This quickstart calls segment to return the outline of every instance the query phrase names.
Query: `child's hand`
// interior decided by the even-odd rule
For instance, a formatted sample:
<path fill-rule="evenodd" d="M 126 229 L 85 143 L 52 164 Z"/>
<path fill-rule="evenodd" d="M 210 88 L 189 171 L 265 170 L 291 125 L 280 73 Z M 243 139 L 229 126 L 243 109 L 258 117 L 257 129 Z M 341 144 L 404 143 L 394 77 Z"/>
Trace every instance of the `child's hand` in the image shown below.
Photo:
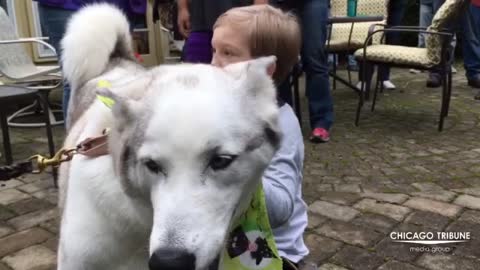
<path fill-rule="evenodd" d="M 179 6 L 178 15 L 178 25 L 180 33 L 186 38 L 187 38 L 190 32 L 190 16 L 188 8 L 180 8 Z"/>

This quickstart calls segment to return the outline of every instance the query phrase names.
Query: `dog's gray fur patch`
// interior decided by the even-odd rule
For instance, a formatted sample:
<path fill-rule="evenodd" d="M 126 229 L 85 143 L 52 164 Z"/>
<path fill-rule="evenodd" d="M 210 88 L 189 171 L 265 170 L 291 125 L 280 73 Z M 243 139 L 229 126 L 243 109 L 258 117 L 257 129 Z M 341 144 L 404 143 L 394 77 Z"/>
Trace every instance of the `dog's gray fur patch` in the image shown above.
<path fill-rule="evenodd" d="M 187 88 L 195 88 L 200 83 L 200 79 L 196 76 L 192 74 L 184 74 L 186 75 L 181 75 L 177 76 L 177 81 L 181 84 L 182 84 Z"/>

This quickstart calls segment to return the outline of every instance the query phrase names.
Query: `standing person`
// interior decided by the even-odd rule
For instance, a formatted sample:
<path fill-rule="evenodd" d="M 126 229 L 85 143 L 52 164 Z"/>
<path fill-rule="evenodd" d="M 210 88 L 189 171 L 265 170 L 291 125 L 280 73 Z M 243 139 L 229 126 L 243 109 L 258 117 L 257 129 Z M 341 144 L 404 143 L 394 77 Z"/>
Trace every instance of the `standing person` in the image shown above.
<path fill-rule="evenodd" d="M 469 85 L 475 88 L 480 88 L 480 0 L 472 0 L 462 21 L 464 31 L 463 32 L 463 38 L 464 65 L 465 67 L 467 80 Z M 474 98 L 480 99 L 480 89 Z"/>
<path fill-rule="evenodd" d="M 423 28 L 427 28 L 431 23 L 436 10 L 438 10 L 440 1 L 442 4 L 444 0 L 420 0 L 419 11 L 419 27 Z M 426 34 L 422 33 L 421 32 L 418 36 L 418 47 L 421 48 L 425 48 L 425 44 Z M 422 71 L 415 69 L 411 69 L 410 72 L 413 73 L 419 73 Z"/>
<path fill-rule="evenodd" d="M 432 20 L 434 15 L 436 12 L 444 2 L 446 0 L 420 0 L 419 21 L 419 26 L 423 28 L 426 28 L 431 25 Z M 423 48 L 425 48 L 425 41 L 427 34 L 425 34 L 421 33 L 420 35 L 419 33 L 418 47 Z"/>
<path fill-rule="evenodd" d="M 431 25 L 434 16 L 438 10 L 443 4 L 446 0 L 421 0 L 420 6 L 420 10 L 419 27 L 426 28 Z M 441 87 L 443 79 L 439 71 L 431 70 L 428 76 L 426 86 L 432 88 Z M 418 43 L 419 47 L 424 48 L 426 45 L 425 41 L 428 34 L 419 34 L 419 41 Z M 451 44 L 454 50 L 456 43 L 455 38 Z M 452 72 L 455 73 L 456 71 L 452 65 Z"/>
<path fill-rule="evenodd" d="M 306 95 L 308 99 L 311 132 L 310 137 L 310 141 L 314 143 L 321 143 L 330 141 L 330 129 L 333 124 L 334 118 L 333 101 L 330 90 L 329 76 L 328 57 L 325 48 L 327 37 L 327 29 L 329 13 L 329 0 L 304 0 L 300 1 L 286 0 L 272 0 L 272 4 L 277 5 L 285 10 L 293 10 L 297 12 L 300 18 L 302 29 L 302 43 L 301 58 L 304 70 L 306 74 Z M 292 105 L 292 99 L 290 86 L 287 81 L 280 86 L 280 97 L 288 103 Z"/>
<path fill-rule="evenodd" d="M 309 105 L 310 123 L 312 131 L 310 137 L 310 141 L 315 143 L 328 142 L 330 139 L 330 129 L 334 120 L 333 101 L 330 90 L 328 60 L 325 48 L 327 37 L 327 32 L 329 0 L 304 0 L 299 2 L 299 15 L 301 20 L 303 44 L 301 54 L 303 66 L 306 76 L 306 93 Z"/>
<path fill-rule="evenodd" d="M 388 26 L 392 27 L 401 25 L 406 10 L 407 0 L 391 0 L 389 5 L 387 23 Z M 380 75 L 380 80 L 383 84 L 384 88 L 392 90 L 397 87 L 390 81 L 390 66 L 386 65 L 381 65 L 377 68 Z M 400 42 L 401 37 L 399 32 L 392 32 L 386 34 L 386 40 L 387 44 L 398 45 Z"/>
<path fill-rule="evenodd" d="M 39 12 L 42 29 L 42 32 L 49 37 L 49 43 L 56 49 L 58 56 L 61 53 L 60 42 L 64 35 L 67 22 L 72 14 L 83 6 L 87 4 L 98 2 L 104 2 L 114 4 L 121 8 L 126 14 L 130 21 L 134 21 L 139 16 L 144 16 L 146 9 L 146 0 L 66 0 L 34 0 L 38 2 Z M 71 91 L 69 83 L 65 81 L 64 84 L 63 99 L 62 103 L 64 119 L 67 120 L 68 105 L 70 100 L 70 93 Z"/>
<path fill-rule="evenodd" d="M 407 0 L 390 0 L 389 2 L 387 20 L 387 27 L 392 27 L 401 25 L 405 13 L 407 2 Z M 390 65 L 378 65 L 378 73 L 380 82 L 383 84 L 384 89 L 393 90 L 397 87 L 390 81 Z M 386 34 L 386 44 L 395 45 L 399 45 L 401 37 L 399 32 L 391 32 Z M 360 89 L 362 81 L 362 68 L 360 68 L 359 77 L 360 82 L 357 84 L 357 88 Z M 367 70 L 367 80 L 371 80 L 373 70 Z"/>
<path fill-rule="evenodd" d="M 180 33 L 186 38 L 184 49 L 183 59 L 185 62 L 200 63 L 210 63 L 212 58 L 212 52 L 211 41 L 213 33 L 213 25 L 218 17 L 223 13 L 233 7 L 243 6 L 251 4 L 253 0 L 178 0 L 178 25 Z M 253 4 L 264 4 L 268 2 L 268 0 L 254 0 Z"/>
<path fill-rule="evenodd" d="M 279 123 L 283 136 L 280 143 L 280 147 L 263 175 L 262 182 L 270 228 L 272 229 L 275 243 L 279 254 L 283 259 L 283 270 L 289 270 L 295 269 L 293 265 L 298 266 L 309 252 L 303 240 L 303 234 L 307 225 L 307 207 L 302 197 L 302 188 L 304 152 L 303 138 L 300 127 L 292 108 L 286 103 L 279 99 L 278 104 L 280 112 L 279 117 Z M 295 17 L 269 5 L 259 5 L 246 7 L 234 8 L 221 15 L 215 24 L 212 42 L 213 52 L 212 64 L 221 67 L 259 57 L 273 55 L 277 57 L 276 66 L 270 67 L 269 72 L 277 85 L 284 81 L 297 61 L 301 42 L 299 25 Z"/>

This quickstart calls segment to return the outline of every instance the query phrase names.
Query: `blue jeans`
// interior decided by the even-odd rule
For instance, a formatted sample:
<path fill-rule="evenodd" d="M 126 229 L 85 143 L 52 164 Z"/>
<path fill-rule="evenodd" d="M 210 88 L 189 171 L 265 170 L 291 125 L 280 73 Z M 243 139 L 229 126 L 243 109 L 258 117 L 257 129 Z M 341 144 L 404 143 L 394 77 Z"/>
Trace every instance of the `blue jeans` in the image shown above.
<path fill-rule="evenodd" d="M 465 15 L 462 22 L 464 30 L 463 32 L 464 38 L 463 42 L 464 62 L 466 73 L 467 79 L 472 79 L 480 75 L 480 31 L 479 27 L 480 23 L 480 7 L 475 6 L 470 4 L 466 14 Z"/>
<path fill-rule="evenodd" d="M 60 42 L 64 35 L 67 21 L 73 13 L 73 11 L 61 9 L 39 4 L 39 12 L 43 35 L 49 37 L 48 43 L 50 43 L 56 50 L 58 55 L 60 56 L 61 49 Z M 70 86 L 67 81 L 64 81 L 63 99 L 62 103 L 64 119 L 66 120 L 67 116 L 68 109 L 68 105 L 70 98 Z"/>
<path fill-rule="evenodd" d="M 431 25 L 433 17 L 438 10 L 445 1 L 446 0 L 433 0 L 426 3 L 420 3 L 420 11 L 419 26 L 425 28 L 426 28 Z M 418 45 L 418 47 L 423 48 L 425 48 L 425 39 L 428 34 L 419 34 Z M 456 46 L 456 40 L 454 37 L 451 44 L 454 49 Z"/>
<path fill-rule="evenodd" d="M 419 26 L 422 27 L 426 28 L 431 25 L 432 21 L 434 15 L 440 7 L 445 1 L 446 0 L 433 0 L 429 1 L 420 1 L 420 7 Z M 419 34 L 418 47 L 423 48 L 425 47 L 425 39 L 427 35 L 428 34 Z"/>
<path fill-rule="evenodd" d="M 333 101 L 330 91 L 328 68 L 328 61 L 325 47 L 327 32 L 327 25 L 329 0 L 304 0 L 299 10 L 302 26 L 303 41 L 302 54 L 303 67 L 306 74 L 306 93 L 309 105 L 310 123 L 312 129 L 319 127 L 329 130 L 332 125 L 334 120 Z"/>
<path fill-rule="evenodd" d="M 426 28 L 426 27 L 430 26 L 431 23 L 433 18 L 434 12 L 434 11 L 438 10 L 438 7 L 434 8 L 434 3 L 433 1 L 430 3 L 420 3 L 420 8 L 419 12 L 420 16 L 419 17 L 419 26 L 422 27 Z M 419 34 L 418 41 L 418 47 L 423 48 L 425 48 L 425 42 L 426 34 Z"/>

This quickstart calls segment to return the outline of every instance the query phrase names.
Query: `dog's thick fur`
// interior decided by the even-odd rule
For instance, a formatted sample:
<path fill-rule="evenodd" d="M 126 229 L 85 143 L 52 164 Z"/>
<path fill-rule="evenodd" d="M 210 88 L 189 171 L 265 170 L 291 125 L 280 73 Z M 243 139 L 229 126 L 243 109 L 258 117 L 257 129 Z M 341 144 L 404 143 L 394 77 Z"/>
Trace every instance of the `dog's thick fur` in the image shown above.
<path fill-rule="evenodd" d="M 75 92 L 70 102 L 75 107 L 89 108 L 84 112 L 77 111 L 65 143 L 65 147 L 72 147 L 85 138 L 97 136 L 106 128 L 111 128 L 109 139 L 109 155 L 92 158 L 78 155 L 69 163 L 61 167 L 61 199 L 62 215 L 58 264 L 59 270 L 170 269 L 207 269 L 219 255 L 232 221 L 242 213 L 249 203 L 251 195 L 279 145 L 278 111 L 273 83 L 267 74 L 267 69 L 276 59 L 269 57 L 229 66 L 221 69 L 207 65 L 191 65 L 161 66 L 147 71 L 134 63 L 126 18 L 114 7 L 103 4 L 86 7 L 73 16 L 63 43 L 64 56 L 63 63 L 64 71 Z M 193 255 L 194 261 L 188 268 L 184 265 L 161 267 L 158 262 L 148 265 L 150 259 L 159 257 L 159 251 L 176 257 L 177 253 Z M 93 99 L 97 90 L 116 101 L 112 109 Z M 95 90 L 96 81 L 107 78 L 112 84 L 110 89 Z M 168 264 L 177 262 L 164 257 Z"/>

